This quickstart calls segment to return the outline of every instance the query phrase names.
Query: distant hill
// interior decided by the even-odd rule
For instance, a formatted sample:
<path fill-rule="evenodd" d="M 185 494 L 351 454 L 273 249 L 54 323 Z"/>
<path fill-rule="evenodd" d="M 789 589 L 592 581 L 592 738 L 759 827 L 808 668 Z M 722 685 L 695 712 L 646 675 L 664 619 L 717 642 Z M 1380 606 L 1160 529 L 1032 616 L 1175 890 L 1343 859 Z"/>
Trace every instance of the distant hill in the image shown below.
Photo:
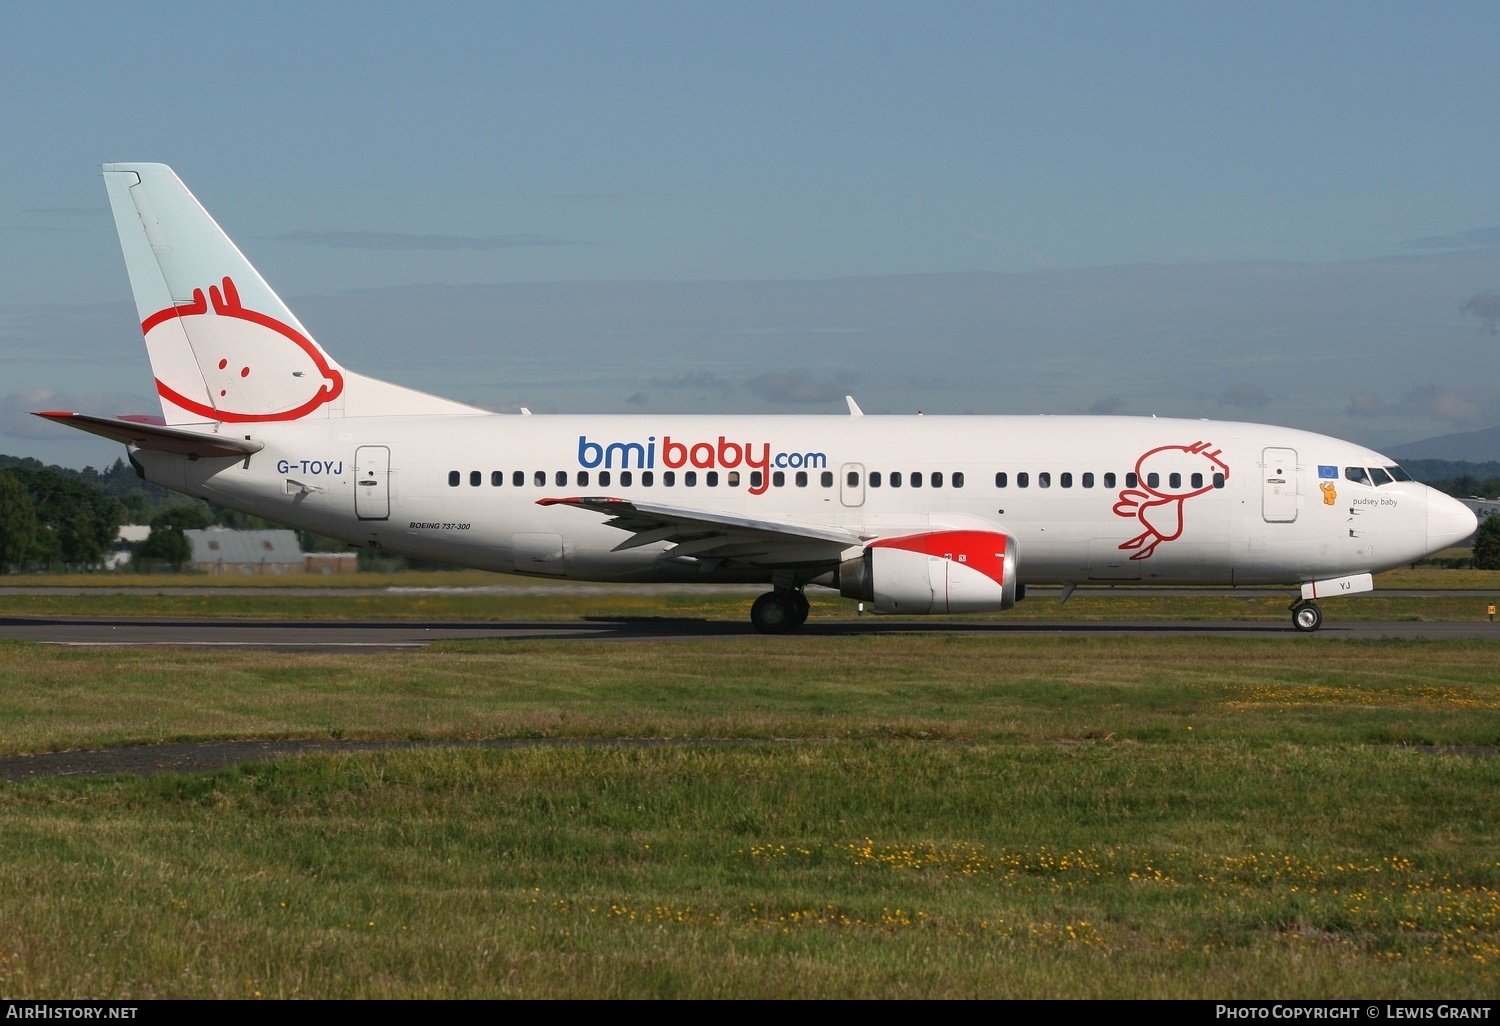
<path fill-rule="evenodd" d="M 1411 460 L 1435 460 L 1480 463 L 1500 460 L 1500 425 L 1476 431 L 1451 434 L 1387 448 L 1384 453 L 1405 463 Z"/>

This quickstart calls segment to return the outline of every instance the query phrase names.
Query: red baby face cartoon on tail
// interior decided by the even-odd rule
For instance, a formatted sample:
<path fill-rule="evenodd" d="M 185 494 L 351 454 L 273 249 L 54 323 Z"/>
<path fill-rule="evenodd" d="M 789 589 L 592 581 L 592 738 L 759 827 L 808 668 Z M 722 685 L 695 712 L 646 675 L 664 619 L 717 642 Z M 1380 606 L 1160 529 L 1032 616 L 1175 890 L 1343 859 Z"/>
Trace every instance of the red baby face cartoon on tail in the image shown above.
<path fill-rule="evenodd" d="M 157 370 L 158 394 L 173 404 L 207 419 L 230 422 L 294 421 L 337 397 L 343 390 L 343 377 L 317 346 L 298 329 L 268 315 L 244 308 L 232 279 L 225 277 L 220 285 L 194 290 L 192 302 L 160 310 L 141 324 Z M 158 350 L 167 353 L 167 359 L 157 362 Z"/>
<path fill-rule="evenodd" d="M 1123 550 L 1136 550 L 1129 558 L 1137 561 L 1150 557 L 1159 544 L 1177 539 L 1183 531 L 1183 506 L 1187 500 L 1215 489 L 1215 474 L 1227 480 L 1230 471 L 1219 449 L 1208 450 L 1211 443 L 1198 441 L 1188 445 L 1161 446 L 1148 451 L 1139 458 L 1135 466 L 1137 486 L 1122 489 L 1112 511 L 1117 515 L 1136 519 L 1145 530 L 1118 546 Z"/>

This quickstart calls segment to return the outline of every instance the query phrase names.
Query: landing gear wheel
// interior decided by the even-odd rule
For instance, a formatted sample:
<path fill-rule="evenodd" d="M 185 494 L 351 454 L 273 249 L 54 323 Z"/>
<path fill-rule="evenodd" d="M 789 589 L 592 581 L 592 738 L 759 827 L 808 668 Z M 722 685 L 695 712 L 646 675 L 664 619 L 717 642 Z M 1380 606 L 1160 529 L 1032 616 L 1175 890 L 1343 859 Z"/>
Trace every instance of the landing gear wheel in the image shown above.
<path fill-rule="evenodd" d="M 794 613 L 794 617 L 792 625 L 793 629 L 801 627 L 807 620 L 810 610 L 810 603 L 803 592 L 799 590 L 793 590 L 788 594 Z"/>
<path fill-rule="evenodd" d="M 1300 632 L 1314 632 L 1320 628 L 1322 621 L 1322 612 L 1313 602 L 1299 602 L 1292 607 L 1292 618 L 1295 629 Z"/>
<path fill-rule="evenodd" d="M 795 629 L 800 623 L 794 603 L 781 592 L 769 592 L 757 598 L 752 606 L 751 613 L 752 624 L 760 634 L 783 634 Z"/>

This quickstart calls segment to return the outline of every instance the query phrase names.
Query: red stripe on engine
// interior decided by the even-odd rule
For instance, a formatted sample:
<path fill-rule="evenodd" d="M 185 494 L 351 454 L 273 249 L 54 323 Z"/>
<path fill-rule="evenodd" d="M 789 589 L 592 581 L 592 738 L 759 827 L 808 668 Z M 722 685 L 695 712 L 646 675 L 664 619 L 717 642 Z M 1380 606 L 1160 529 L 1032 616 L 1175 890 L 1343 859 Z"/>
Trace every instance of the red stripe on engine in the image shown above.
<path fill-rule="evenodd" d="M 870 548 L 883 547 L 918 552 L 951 560 L 973 569 L 1000 584 L 1004 584 L 1004 566 L 1008 537 L 1002 533 L 965 530 L 935 532 L 878 540 L 870 543 Z"/>

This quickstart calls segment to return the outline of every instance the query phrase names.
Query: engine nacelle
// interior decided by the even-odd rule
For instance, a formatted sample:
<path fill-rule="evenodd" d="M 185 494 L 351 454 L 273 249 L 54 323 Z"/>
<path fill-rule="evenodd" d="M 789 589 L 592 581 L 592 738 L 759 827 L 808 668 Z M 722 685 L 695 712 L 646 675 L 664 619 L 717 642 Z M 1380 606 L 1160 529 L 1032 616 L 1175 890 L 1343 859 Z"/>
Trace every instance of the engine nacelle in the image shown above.
<path fill-rule="evenodd" d="M 875 612 L 908 614 L 951 613 L 998 611 L 1012 608 L 1018 597 L 1016 577 L 1016 543 L 1010 536 L 996 531 L 950 530 L 878 540 L 869 544 L 860 556 L 845 561 L 838 572 L 841 595 L 874 603 Z"/>

